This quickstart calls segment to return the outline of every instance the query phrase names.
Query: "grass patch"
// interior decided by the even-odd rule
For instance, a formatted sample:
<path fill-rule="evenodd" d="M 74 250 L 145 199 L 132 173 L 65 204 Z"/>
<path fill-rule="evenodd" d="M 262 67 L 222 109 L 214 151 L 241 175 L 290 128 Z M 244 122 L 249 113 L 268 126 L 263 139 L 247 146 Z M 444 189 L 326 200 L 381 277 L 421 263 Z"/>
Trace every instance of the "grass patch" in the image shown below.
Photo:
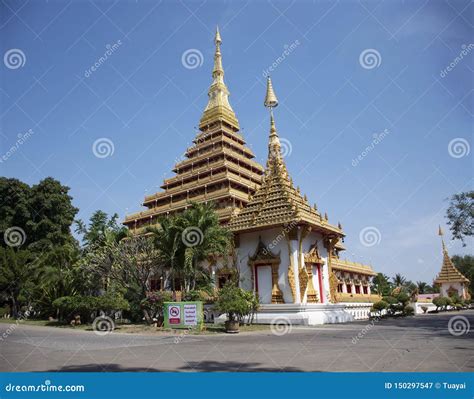
<path fill-rule="evenodd" d="M 114 331 L 119 333 L 165 335 L 178 335 L 184 333 L 188 335 L 203 335 L 220 334 L 225 333 L 224 325 L 204 324 L 203 330 L 173 329 L 166 329 L 162 327 L 156 327 L 142 323 L 116 323 L 116 327 Z M 18 324 L 62 328 L 66 329 L 92 331 L 92 324 L 82 324 L 79 326 L 73 326 L 56 321 L 29 319 L 12 319 L 0 318 L 0 323 L 9 324 Z M 256 325 L 244 325 L 240 326 L 240 332 L 246 332 L 263 331 L 271 329 L 269 325 Z"/>

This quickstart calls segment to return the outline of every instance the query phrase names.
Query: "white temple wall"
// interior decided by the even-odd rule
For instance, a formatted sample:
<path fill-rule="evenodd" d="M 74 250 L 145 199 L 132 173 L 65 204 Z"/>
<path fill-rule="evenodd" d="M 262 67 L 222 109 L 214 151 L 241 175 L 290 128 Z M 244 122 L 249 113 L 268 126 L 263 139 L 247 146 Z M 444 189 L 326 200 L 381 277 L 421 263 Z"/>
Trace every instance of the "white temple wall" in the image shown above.
<path fill-rule="evenodd" d="M 297 239 L 289 241 L 289 245 L 283 229 L 276 228 L 267 230 L 240 234 L 239 241 L 239 246 L 237 254 L 237 266 L 240 272 L 240 284 L 242 288 L 249 290 L 255 290 L 255 281 L 253 281 L 252 271 L 248 264 L 249 258 L 253 256 L 256 252 L 260 237 L 267 249 L 276 255 L 280 255 L 280 264 L 278 270 L 278 279 L 279 287 L 282 292 L 285 303 L 299 303 L 307 298 L 300 298 L 298 272 L 298 267 L 304 264 L 304 253 L 307 253 L 317 239 L 319 253 L 324 262 L 322 270 L 324 297 L 324 303 L 329 303 L 330 295 L 328 266 L 327 262 L 328 254 L 323 242 L 321 234 L 312 232 L 302 239 L 302 253 L 299 255 L 299 240 L 301 237 L 301 229 L 299 230 Z M 296 293 L 296 297 L 294 302 L 288 279 L 288 268 L 290 264 L 290 256 L 292 257 L 294 270 Z M 319 281 L 317 272 L 313 274 L 313 284 L 319 296 Z M 316 267 L 312 269 L 316 272 Z"/>
<path fill-rule="evenodd" d="M 442 296 L 449 296 L 448 291 L 450 287 L 452 287 L 458 291 L 458 296 L 462 298 L 464 295 L 464 286 L 462 283 L 458 282 L 452 282 L 448 283 L 442 283 L 440 287 L 440 292 Z"/>

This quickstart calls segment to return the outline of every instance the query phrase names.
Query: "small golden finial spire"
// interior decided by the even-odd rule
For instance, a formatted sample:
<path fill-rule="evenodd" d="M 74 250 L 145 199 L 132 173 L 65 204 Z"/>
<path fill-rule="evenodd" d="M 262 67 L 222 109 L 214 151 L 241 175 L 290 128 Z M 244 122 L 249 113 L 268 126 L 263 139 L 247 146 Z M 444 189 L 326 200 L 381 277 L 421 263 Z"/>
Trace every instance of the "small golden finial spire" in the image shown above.
<path fill-rule="evenodd" d="M 444 234 L 442 229 L 440 225 L 439 226 L 438 235 L 441 236 L 445 235 Z"/>
<path fill-rule="evenodd" d="M 327 222 L 328 219 L 328 215 L 326 211 L 325 213 L 325 219 Z"/>
<path fill-rule="evenodd" d="M 268 76 L 267 79 L 267 87 L 266 96 L 264 102 L 265 107 L 270 108 L 270 110 L 278 106 L 278 100 L 274 92 L 270 76 Z"/>
<path fill-rule="evenodd" d="M 216 45 L 217 43 L 221 43 L 222 41 L 220 34 L 219 28 L 217 24 L 216 28 L 215 41 Z"/>
<path fill-rule="evenodd" d="M 209 100 L 207 105 L 201 118 L 199 126 L 200 130 L 205 129 L 214 122 L 224 120 L 239 129 L 239 124 L 234 112 L 229 102 L 229 91 L 224 81 L 224 70 L 222 62 L 221 46 L 222 40 L 219 29 L 217 26 L 214 41 L 215 45 L 214 62 L 212 73 L 213 80 L 208 93 Z"/>
<path fill-rule="evenodd" d="M 342 229 L 342 225 L 339 221 L 338 223 L 338 227 L 341 231 Z"/>

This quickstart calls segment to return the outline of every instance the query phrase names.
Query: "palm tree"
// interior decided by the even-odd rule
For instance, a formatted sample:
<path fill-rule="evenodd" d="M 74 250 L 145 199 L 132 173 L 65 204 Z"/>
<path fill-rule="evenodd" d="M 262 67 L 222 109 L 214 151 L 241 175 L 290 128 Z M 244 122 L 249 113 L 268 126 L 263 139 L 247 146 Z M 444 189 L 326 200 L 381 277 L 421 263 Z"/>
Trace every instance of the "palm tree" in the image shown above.
<path fill-rule="evenodd" d="M 420 294 L 424 294 L 427 293 L 428 284 L 426 282 L 418 281 L 417 280 L 416 284 L 418 291 Z"/>
<path fill-rule="evenodd" d="M 157 250 L 163 267 L 167 272 L 172 290 L 177 289 L 176 280 L 180 282 L 180 288 L 187 292 L 195 289 L 198 281 L 209 281 L 210 277 L 208 269 L 204 267 L 203 263 L 211 257 L 228 255 L 231 239 L 231 233 L 220 225 L 217 215 L 212 204 L 194 203 L 181 214 L 160 218 L 159 227 L 149 227 L 147 232 L 152 234 L 153 241 Z"/>
<path fill-rule="evenodd" d="M 182 246 L 181 241 L 181 230 L 176 223 L 176 217 L 170 216 L 172 217 L 163 217 L 160 219 L 158 227 L 149 227 L 146 232 L 150 233 L 155 247 L 159 253 L 158 257 L 162 267 L 165 270 L 170 283 L 171 288 L 174 292 L 178 287 L 175 286 L 177 280 L 182 276 L 184 259 L 182 251 L 180 252 Z"/>
<path fill-rule="evenodd" d="M 178 219 L 178 224 L 182 227 L 181 240 L 184 246 L 184 258 L 185 290 L 187 291 L 196 289 L 196 283 L 199 279 L 210 280 L 208 270 L 203 268 L 203 262 L 207 260 L 211 257 L 228 255 L 231 239 L 231 235 L 230 231 L 220 225 L 213 203 L 193 203 Z"/>
<path fill-rule="evenodd" d="M 397 273 L 393 279 L 393 282 L 396 287 L 403 287 L 406 283 L 406 278 L 404 278 L 401 274 Z"/>

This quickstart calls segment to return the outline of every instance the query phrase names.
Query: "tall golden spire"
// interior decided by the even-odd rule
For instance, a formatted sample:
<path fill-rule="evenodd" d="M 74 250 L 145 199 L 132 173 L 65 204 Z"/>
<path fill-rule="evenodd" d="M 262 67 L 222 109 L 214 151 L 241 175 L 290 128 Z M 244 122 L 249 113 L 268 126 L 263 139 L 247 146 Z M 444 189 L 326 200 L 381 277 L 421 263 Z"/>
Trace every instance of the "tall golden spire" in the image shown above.
<path fill-rule="evenodd" d="M 222 63 L 221 45 L 222 41 L 218 27 L 217 26 L 214 40 L 215 44 L 214 65 L 212 73 L 213 80 L 208 93 L 209 98 L 208 103 L 205 109 L 200 122 L 200 129 L 202 130 L 212 123 L 219 121 L 225 121 L 235 128 L 237 130 L 239 130 L 239 126 L 238 121 L 228 99 L 229 91 L 224 81 L 224 71 Z"/>

